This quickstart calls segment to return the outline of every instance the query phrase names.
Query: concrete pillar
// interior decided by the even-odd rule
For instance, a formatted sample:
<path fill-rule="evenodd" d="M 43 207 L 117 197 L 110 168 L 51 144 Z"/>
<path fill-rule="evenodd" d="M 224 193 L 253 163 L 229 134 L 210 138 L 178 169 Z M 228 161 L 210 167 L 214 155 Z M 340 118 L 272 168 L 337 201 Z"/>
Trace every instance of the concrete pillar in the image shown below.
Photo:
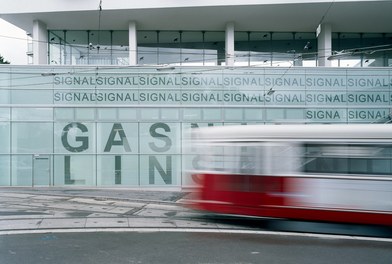
<path fill-rule="evenodd" d="M 327 58 L 332 55 L 332 32 L 331 25 L 329 24 L 322 24 L 317 28 L 318 50 L 318 66 L 323 66 L 330 67 L 331 65 L 331 61 Z"/>
<path fill-rule="evenodd" d="M 38 20 L 34 20 L 33 23 L 33 35 L 32 33 L 33 41 L 33 64 L 39 65 L 40 64 L 48 64 L 48 35 L 47 28 L 46 24 Z"/>
<path fill-rule="evenodd" d="M 229 66 L 233 66 L 234 64 L 235 59 L 234 44 L 234 22 L 230 22 L 226 24 L 225 39 L 225 47 L 226 61 L 226 65 Z"/>
<path fill-rule="evenodd" d="M 138 62 L 137 57 L 137 39 L 136 22 L 134 21 L 130 21 L 129 24 L 129 65 L 137 65 Z"/>

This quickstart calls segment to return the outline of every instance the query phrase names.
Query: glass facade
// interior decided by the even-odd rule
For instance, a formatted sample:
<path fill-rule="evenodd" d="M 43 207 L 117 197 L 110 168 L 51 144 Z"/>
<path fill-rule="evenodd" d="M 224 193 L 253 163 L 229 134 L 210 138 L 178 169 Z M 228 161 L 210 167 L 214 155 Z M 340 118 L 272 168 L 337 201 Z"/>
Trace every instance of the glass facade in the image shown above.
<path fill-rule="evenodd" d="M 139 30 L 137 34 L 137 65 L 209 66 L 225 65 L 225 31 L 147 31 Z M 308 32 L 276 32 L 236 31 L 234 36 L 235 46 L 234 66 L 263 66 L 282 67 L 301 66 L 310 67 L 317 66 L 318 50 L 316 33 Z M 49 30 L 49 64 L 70 65 L 129 65 L 129 58 L 128 31 L 124 30 L 84 30 Z M 390 46 L 392 34 L 372 33 L 333 33 L 332 40 L 332 49 L 334 54 L 341 53 L 345 55 L 332 59 L 332 67 L 387 67 L 392 65 L 392 53 Z"/>
<path fill-rule="evenodd" d="M 392 33 L 385 34 L 377 33 L 332 33 L 332 44 L 333 50 L 341 52 L 344 56 L 338 56 L 332 60 L 332 66 L 339 67 L 388 67 L 392 66 L 392 51 L 391 47 Z"/>
<path fill-rule="evenodd" d="M 48 30 L 49 56 L 49 64 L 58 65 L 87 65 L 91 64 L 110 65 L 129 65 L 128 31 L 100 30 L 87 30 L 83 31 L 79 30 Z"/>
<path fill-rule="evenodd" d="M 183 174 L 183 167 L 198 167 L 198 157 L 187 151 L 185 141 L 191 128 L 206 126 L 298 123 L 302 124 L 325 123 L 384 123 L 390 121 L 392 98 L 391 90 L 392 68 L 322 68 L 290 67 L 286 68 L 268 67 L 175 67 L 171 68 L 137 67 L 55 67 L 7 66 L 3 65 L 0 72 L 0 186 L 59 186 L 70 185 L 93 186 L 130 186 L 143 187 L 166 186 L 186 186 L 190 184 Z"/>

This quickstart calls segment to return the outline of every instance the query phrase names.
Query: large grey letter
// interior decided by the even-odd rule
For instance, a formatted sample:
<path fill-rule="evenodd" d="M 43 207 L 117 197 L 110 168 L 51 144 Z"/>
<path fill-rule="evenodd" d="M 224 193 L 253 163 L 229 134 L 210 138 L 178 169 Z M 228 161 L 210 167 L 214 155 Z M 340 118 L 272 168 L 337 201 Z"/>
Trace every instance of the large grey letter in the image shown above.
<path fill-rule="evenodd" d="M 110 152 L 112 146 L 114 145 L 118 145 L 123 146 L 126 152 L 131 152 L 131 148 L 130 147 L 126 136 L 122 126 L 120 123 L 114 123 L 106 145 L 104 151 L 105 152 Z M 120 140 L 114 140 L 116 133 L 118 133 L 120 137 Z"/>
<path fill-rule="evenodd" d="M 88 132 L 88 130 L 86 126 L 78 122 L 73 122 L 64 127 L 61 138 L 62 142 L 63 145 L 65 149 L 71 152 L 80 152 L 84 151 L 88 149 L 88 137 L 84 137 L 80 136 L 75 137 L 76 142 L 77 141 L 82 142 L 81 146 L 75 147 L 71 146 L 68 141 L 68 134 L 69 130 L 73 128 L 77 128 L 81 130 L 83 132 Z"/>
<path fill-rule="evenodd" d="M 155 184 L 155 168 L 157 169 L 165 184 L 172 184 L 172 157 L 170 156 L 166 156 L 166 173 L 159 162 L 155 156 L 149 156 L 149 184 Z"/>
<path fill-rule="evenodd" d="M 165 142 L 165 144 L 163 147 L 159 147 L 154 144 L 156 143 L 150 142 L 149 145 L 150 147 L 153 151 L 158 152 L 165 152 L 169 150 L 172 145 L 172 143 L 171 139 L 167 136 L 156 132 L 156 129 L 160 128 L 164 129 L 165 132 L 169 132 L 171 131 L 169 126 L 167 124 L 163 123 L 154 123 L 150 128 L 150 135 L 155 138 L 157 138 Z"/>

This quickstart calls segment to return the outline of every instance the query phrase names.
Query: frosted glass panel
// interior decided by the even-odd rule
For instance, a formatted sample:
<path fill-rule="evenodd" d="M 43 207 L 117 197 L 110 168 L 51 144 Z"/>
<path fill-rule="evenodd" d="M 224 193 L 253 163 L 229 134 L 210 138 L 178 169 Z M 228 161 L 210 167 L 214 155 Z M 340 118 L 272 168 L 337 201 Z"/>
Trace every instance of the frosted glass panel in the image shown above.
<path fill-rule="evenodd" d="M 12 123 L 12 153 L 29 153 L 33 154 L 48 153 L 53 153 L 53 123 Z"/>
<path fill-rule="evenodd" d="M 112 121 L 117 119 L 117 112 L 115 108 L 108 108 L 110 109 L 102 108 L 104 109 L 99 109 L 97 110 L 98 114 L 98 119 L 101 120 L 110 120 Z"/>
<path fill-rule="evenodd" d="M 178 185 L 180 181 L 181 165 L 181 157 L 178 155 L 140 155 L 140 185 L 144 186 L 159 185 Z"/>
<path fill-rule="evenodd" d="M 201 116 L 201 109 L 197 108 L 187 108 L 183 110 L 183 119 L 186 120 L 202 120 Z"/>
<path fill-rule="evenodd" d="M 156 154 L 176 154 L 180 153 L 181 146 L 180 133 L 180 123 L 167 123 L 160 122 L 156 123 L 140 123 L 140 154 Z"/>
<path fill-rule="evenodd" d="M 12 185 L 15 186 L 32 186 L 32 155 L 13 155 L 12 158 Z"/>
<path fill-rule="evenodd" d="M 87 121 L 91 121 L 95 119 L 95 109 L 91 108 L 76 108 L 76 119 L 78 120 Z"/>
<path fill-rule="evenodd" d="M 137 120 L 137 109 L 133 109 L 121 108 L 119 110 L 118 108 L 119 118 L 121 120 Z"/>
<path fill-rule="evenodd" d="M 99 153 L 118 153 L 137 154 L 139 151 L 138 145 L 139 140 L 138 131 L 138 123 L 97 123 L 97 134 L 98 140 L 97 145 L 97 149 Z"/>
<path fill-rule="evenodd" d="M 10 167 L 11 162 L 10 161 L 10 155 L 0 155 L 0 186 L 9 186 L 11 178 Z"/>
<path fill-rule="evenodd" d="M 74 120 L 74 109 L 72 108 L 56 108 L 55 111 L 55 120 Z"/>
<path fill-rule="evenodd" d="M 221 120 L 222 116 L 221 115 L 221 109 L 203 109 L 203 120 L 207 120 L 205 121 L 212 120 Z"/>
<path fill-rule="evenodd" d="M 139 160 L 137 155 L 123 155 L 119 156 L 111 155 L 100 155 L 96 158 L 98 159 L 97 184 L 100 185 L 124 185 L 137 186 L 139 183 Z"/>
<path fill-rule="evenodd" d="M 226 109 L 225 112 L 225 120 L 243 120 L 243 109 Z"/>
<path fill-rule="evenodd" d="M 257 120 L 262 120 L 263 118 L 263 110 L 261 109 L 244 109 L 245 115 L 245 120 L 250 120 L 248 121 Z"/>
<path fill-rule="evenodd" d="M 8 122 L 0 122 L 0 153 L 10 153 L 10 145 L 11 141 L 10 132 L 10 123 Z"/>
<path fill-rule="evenodd" d="M 96 184 L 95 178 L 96 172 L 96 155 L 59 155 L 54 157 L 54 185 L 80 185 L 95 186 Z"/>
<path fill-rule="evenodd" d="M 53 91 L 51 90 L 29 90 L 25 89 L 27 90 L 12 90 L 11 95 L 11 102 L 14 104 L 52 104 L 53 102 Z"/>
<path fill-rule="evenodd" d="M 152 108 L 148 108 L 146 109 L 142 109 L 140 110 L 141 114 L 141 119 L 144 120 L 159 120 L 160 118 L 159 113 L 159 109 Z"/>
<path fill-rule="evenodd" d="M 36 121 L 52 121 L 53 119 L 53 110 L 50 108 L 13 108 L 12 110 L 12 114 L 13 120 L 27 121 L 31 120 Z"/>

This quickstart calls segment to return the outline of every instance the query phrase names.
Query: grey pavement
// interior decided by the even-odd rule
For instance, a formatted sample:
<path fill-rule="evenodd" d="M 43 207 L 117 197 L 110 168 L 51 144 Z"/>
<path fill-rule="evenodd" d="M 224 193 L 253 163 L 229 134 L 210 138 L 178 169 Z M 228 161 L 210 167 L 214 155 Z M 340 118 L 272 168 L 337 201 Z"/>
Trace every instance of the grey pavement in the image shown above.
<path fill-rule="evenodd" d="M 188 200 L 193 198 L 191 192 L 178 190 L 164 190 L 150 189 L 146 190 L 134 189 L 114 189 L 43 187 L 38 188 L 26 187 L 0 187 L 0 235 L 15 234 L 41 233 L 113 231 L 122 232 L 127 231 L 146 232 L 163 231 L 186 232 L 207 232 L 277 234 L 293 233 L 330 234 L 339 234 L 353 237 L 366 236 L 385 237 L 392 243 L 392 229 L 361 227 L 349 226 L 331 223 L 310 223 L 298 221 L 281 221 L 252 218 L 244 218 L 238 219 L 225 216 L 220 217 L 212 216 L 202 212 L 195 211 L 186 206 Z"/>
<path fill-rule="evenodd" d="M 177 190 L 151 190 L 117 189 L 71 188 L 52 187 L 48 188 L 10 187 L 0 187 L 0 234 L 4 234 L 59 231 L 86 231 L 99 229 L 130 230 L 147 228 L 186 229 L 232 229 L 233 225 L 222 223 L 212 223 L 200 213 L 183 206 L 183 202 L 190 193 Z M 250 226 L 243 229 L 252 229 Z"/>

